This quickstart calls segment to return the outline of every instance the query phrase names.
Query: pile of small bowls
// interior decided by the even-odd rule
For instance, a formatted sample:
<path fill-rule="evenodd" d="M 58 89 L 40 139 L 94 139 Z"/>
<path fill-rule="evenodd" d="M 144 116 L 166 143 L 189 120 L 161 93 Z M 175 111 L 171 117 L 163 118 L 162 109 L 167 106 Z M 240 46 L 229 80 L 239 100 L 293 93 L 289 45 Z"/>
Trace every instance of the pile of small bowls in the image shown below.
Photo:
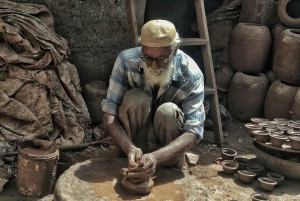
<path fill-rule="evenodd" d="M 300 120 L 291 120 L 284 118 L 276 118 L 272 121 L 268 121 L 267 119 L 259 118 L 252 118 L 250 123 L 245 123 L 246 133 L 256 141 L 261 143 L 265 143 L 268 141 L 275 147 L 281 148 L 284 144 L 286 145 L 290 145 L 291 149 L 298 151 L 300 150 Z"/>

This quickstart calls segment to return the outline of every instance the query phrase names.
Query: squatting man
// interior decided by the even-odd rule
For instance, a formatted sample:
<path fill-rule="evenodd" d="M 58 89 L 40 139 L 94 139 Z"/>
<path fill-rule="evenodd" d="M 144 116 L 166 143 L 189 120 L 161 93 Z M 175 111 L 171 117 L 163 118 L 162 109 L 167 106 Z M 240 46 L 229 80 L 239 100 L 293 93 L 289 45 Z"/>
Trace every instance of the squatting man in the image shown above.
<path fill-rule="evenodd" d="M 200 69 L 193 59 L 179 49 L 180 39 L 175 27 L 171 22 L 164 20 L 153 20 L 146 23 L 142 28 L 139 40 L 141 46 L 125 50 L 119 54 L 115 62 L 110 79 L 107 96 L 102 102 L 102 109 L 104 113 L 103 121 L 106 128 L 118 146 L 119 150 L 124 152 L 128 158 L 128 166 L 127 177 L 132 179 L 133 183 L 143 181 L 152 177 L 158 164 L 172 166 L 181 169 L 186 165 L 184 153 L 198 143 L 203 138 L 203 125 L 205 118 L 205 114 L 203 105 L 204 93 L 204 78 Z"/>

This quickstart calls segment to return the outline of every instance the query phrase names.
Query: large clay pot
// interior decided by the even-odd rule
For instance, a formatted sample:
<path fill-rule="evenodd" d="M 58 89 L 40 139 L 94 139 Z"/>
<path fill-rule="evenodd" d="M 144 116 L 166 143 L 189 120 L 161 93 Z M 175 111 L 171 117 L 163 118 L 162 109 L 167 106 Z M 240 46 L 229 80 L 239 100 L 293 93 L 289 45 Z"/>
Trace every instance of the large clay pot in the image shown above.
<path fill-rule="evenodd" d="M 271 32 L 272 38 L 272 45 L 269 61 L 269 66 L 272 67 L 273 65 L 274 56 L 275 52 L 278 42 L 279 41 L 281 41 L 282 37 L 281 33 L 286 29 L 288 29 L 289 28 L 280 23 L 278 23 L 272 28 Z"/>
<path fill-rule="evenodd" d="M 290 112 L 294 98 L 298 89 L 298 87 L 290 85 L 279 80 L 276 80 L 270 87 L 267 93 L 267 95 L 265 101 L 264 108 L 265 118 L 271 120 L 275 119 L 276 118 L 285 118 L 289 119 L 290 117 Z"/>
<path fill-rule="evenodd" d="M 300 28 L 300 18 L 295 18 L 292 16 L 290 16 L 288 11 L 287 10 L 287 5 L 291 3 L 294 4 L 289 6 L 290 7 L 294 7 L 295 11 L 296 9 L 299 14 L 300 6 L 299 1 L 283 0 L 279 0 L 278 5 L 278 13 L 279 17 L 282 22 L 283 23 L 287 26 L 293 28 Z M 298 8 L 295 8 L 296 7 Z"/>
<path fill-rule="evenodd" d="M 293 101 L 291 112 L 291 119 L 294 120 L 300 120 L 300 89 L 298 89 Z"/>
<path fill-rule="evenodd" d="M 107 91 L 107 85 L 104 81 L 100 81 L 96 80 L 97 81 L 92 81 L 92 82 L 84 86 L 83 96 L 87 106 L 88 110 L 90 114 L 91 120 L 93 124 L 102 124 L 103 114 L 101 106 L 101 101 L 106 97 Z"/>
<path fill-rule="evenodd" d="M 300 29 L 285 29 L 281 34 L 280 38 L 282 39 L 278 41 L 274 57 L 273 66 L 273 71 L 277 79 L 288 82 L 292 83 L 296 83 L 300 82 Z"/>
<path fill-rule="evenodd" d="M 233 77 L 230 83 L 228 94 L 228 106 L 230 114 L 235 118 L 242 121 L 250 121 L 254 117 L 263 117 L 263 108 L 266 94 L 269 87 L 269 81 L 265 74 L 260 73 L 257 75 L 248 75 L 241 72 L 237 72 Z"/>
<path fill-rule="evenodd" d="M 263 69 L 268 59 L 270 51 L 272 38 L 271 39 L 271 34 L 267 26 L 263 25 L 246 23 L 239 23 L 234 29 L 230 41 L 229 52 L 229 56 L 232 67 L 234 70 L 243 72 L 248 73 L 260 73 Z"/>

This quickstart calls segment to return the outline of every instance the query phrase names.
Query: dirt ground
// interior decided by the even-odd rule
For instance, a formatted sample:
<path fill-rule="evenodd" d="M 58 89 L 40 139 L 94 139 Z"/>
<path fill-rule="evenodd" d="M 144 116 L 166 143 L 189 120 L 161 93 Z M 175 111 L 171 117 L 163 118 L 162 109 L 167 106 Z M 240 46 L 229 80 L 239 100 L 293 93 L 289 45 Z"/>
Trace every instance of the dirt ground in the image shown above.
<path fill-rule="evenodd" d="M 195 148 L 189 152 L 199 155 L 198 165 L 189 167 L 189 173 L 201 181 L 206 188 L 210 190 L 216 201 L 246 201 L 251 200 L 250 195 L 251 193 L 258 192 L 264 193 L 271 197 L 272 201 L 296 201 L 300 200 L 300 181 L 298 180 L 285 179 L 281 185 L 277 187 L 271 192 L 265 192 L 259 187 L 259 183 L 257 179 L 250 184 L 244 184 L 240 182 L 236 175 L 228 175 L 223 172 L 222 166 L 213 161 L 221 156 L 219 147 L 215 146 L 213 138 L 213 133 L 210 131 L 205 131 L 204 138 Z M 246 134 L 243 122 L 232 122 L 224 129 L 224 134 L 228 134 L 224 139 L 224 146 L 236 150 L 239 156 L 244 156 L 251 159 L 251 163 L 259 163 L 254 153 L 254 148 L 252 144 L 252 139 Z M 0 201 L 38 201 L 40 198 L 25 197 L 18 193 L 16 189 L 16 180 L 14 179 L 5 185 L 2 193 L 0 193 Z M 98 146 L 93 146 L 79 152 L 68 153 L 75 158 L 78 162 L 86 160 L 93 157 L 101 157 L 113 154 L 104 147 L 104 149 Z M 264 172 L 264 177 L 270 171 L 266 169 Z"/>

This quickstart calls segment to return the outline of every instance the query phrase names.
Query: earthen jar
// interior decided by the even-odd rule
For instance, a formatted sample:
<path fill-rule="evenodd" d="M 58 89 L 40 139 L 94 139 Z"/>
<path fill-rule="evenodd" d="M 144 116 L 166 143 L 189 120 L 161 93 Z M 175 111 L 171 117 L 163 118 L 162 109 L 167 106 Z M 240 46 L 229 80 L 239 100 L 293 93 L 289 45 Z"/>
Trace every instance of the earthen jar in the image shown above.
<path fill-rule="evenodd" d="M 230 113 L 233 117 L 242 121 L 250 121 L 254 117 L 258 118 L 263 117 L 263 108 L 267 91 L 269 87 L 269 83 L 268 79 L 264 74 L 260 73 L 257 76 L 253 75 L 248 75 L 241 72 L 237 72 L 233 77 L 230 83 L 228 94 L 228 106 Z"/>
<path fill-rule="evenodd" d="M 298 89 L 293 101 L 292 105 L 291 112 L 290 116 L 292 120 L 299 120 L 300 118 L 300 88 Z"/>
<path fill-rule="evenodd" d="M 264 110 L 265 118 L 269 119 L 284 118 L 289 119 L 290 115 L 289 111 L 290 112 L 295 95 L 299 87 L 295 87 L 286 83 L 281 82 L 280 80 L 276 80 L 270 87 L 267 93 L 264 106 Z"/>
<path fill-rule="evenodd" d="M 272 38 L 272 46 L 270 55 L 269 60 L 269 64 L 271 68 L 273 65 L 274 56 L 278 42 L 279 41 L 280 41 L 282 37 L 281 33 L 286 29 L 287 29 L 289 28 L 280 23 L 278 23 L 272 28 L 271 32 Z"/>
<path fill-rule="evenodd" d="M 293 3 L 294 1 L 294 6 L 299 6 L 298 11 L 300 8 L 299 4 L 297 5 L 298 2 L 297 1 L 285 0 L 279 0 L 278 3 L 278 15 L 281 21 L 287 26 L 294 28 L 300 28 L 300 18 L 295 18 L 289 15 L 287 9 L 288 2 L 289 3 Z"/>
<path fill-rule="evenodd" d="M 234 29 L 231 37 L 229 49 L 229 56 L 231 64 L 233 69 L 237 71 L 241 71 L 245 73 L 260 73 L 263 69 L 268 59 L 270 52 L 271 44 L 272 40 L 270 31 L 267 26 L 263 25 L 246 23 L 239 23 Z"/>
<path fill-rule="evenodd" d="M 227 92 L 228 91 L 230 82 L 233 76 L 233 73 L 231 69 L 227 68 L 222 68 L 220 71 L 216 72 L 215 78 L 216 80 L 217 89 L 223 91 L 223 92 Z"/>
<path fill-rule="evenodd" d="M 100 124 L 102 123 L 103 113 L 101 106 L 101 101 L 106 97 L 107 93 L 107 84 L 103 81 L 95 80 L 90 83 L 85 85 L 84 87 L 83 96 L 87 106 L 88 110 L 90 114 L 91 120 L 93 124 Z"/>
<path fill-rule="evenodd" d="M 288 82 L 293 83 L 299 83 L 300 81 L 300 59 L 299 55 L 300 49 L 300 30 L 294 29 L 285 29 L 281 34 L 281 39 L 278 43 L 276 47 L 273 64 L 273 72 L 277 79 Z"/>

